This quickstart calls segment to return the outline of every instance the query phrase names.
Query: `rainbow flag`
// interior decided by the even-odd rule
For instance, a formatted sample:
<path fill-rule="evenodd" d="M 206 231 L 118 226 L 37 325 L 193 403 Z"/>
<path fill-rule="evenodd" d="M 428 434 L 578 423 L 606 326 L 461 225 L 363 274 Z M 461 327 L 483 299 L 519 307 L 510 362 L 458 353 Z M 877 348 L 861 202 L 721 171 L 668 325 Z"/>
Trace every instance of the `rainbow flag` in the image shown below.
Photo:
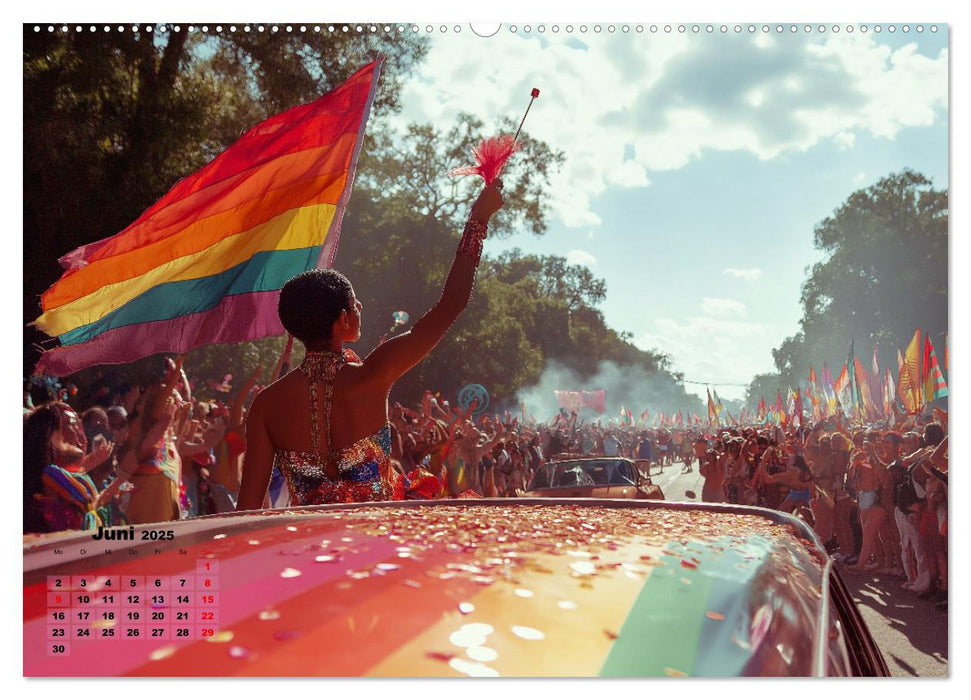
<path fill-rule="evenodd" d="M 923 359 L 923 399 L 925 404 L 940 398 L 948 397 L 948 390 L 942 374 L 932 345 L 929 336 L 925 335 Z"/>
<path fill-rule="evenodd" d="M 60 377 L 92 365 L 125 363 L 159 352 L 181 353 L 204 344 L 242 341 L 285 333 L 276 312 L 280 287 L 294 275 L 315 267 L 329 267 L 336 256 L 341 224 L 381 66 L 381 58 L 358 71 L 339 87 L 311 103 L 292 108 L 253 127 L 234 144 L 200 170 L 182 180 L 125 230 L 111 237 L 78 248 L 59 260 L 67 271 L 42 297 L 42 315 L 34 322 L 43 332 L 59 338 L 60 346 L 43 354 L 37 370 Z"/>

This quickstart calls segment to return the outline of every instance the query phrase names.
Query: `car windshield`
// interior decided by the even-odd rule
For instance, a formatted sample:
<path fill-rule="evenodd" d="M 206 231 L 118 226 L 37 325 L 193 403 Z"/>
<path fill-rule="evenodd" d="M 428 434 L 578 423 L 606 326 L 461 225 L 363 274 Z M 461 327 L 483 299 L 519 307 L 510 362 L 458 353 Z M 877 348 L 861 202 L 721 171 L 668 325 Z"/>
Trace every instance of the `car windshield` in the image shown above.
<path fill-rule="evenodd" d="M 529 485 L 528 490 L 555 488 L 567 488 L 616 485 L 625 486 L 636 485 L 629 464 L 623 460 L 588 460 L 551 463 L 540 467 Z"/>

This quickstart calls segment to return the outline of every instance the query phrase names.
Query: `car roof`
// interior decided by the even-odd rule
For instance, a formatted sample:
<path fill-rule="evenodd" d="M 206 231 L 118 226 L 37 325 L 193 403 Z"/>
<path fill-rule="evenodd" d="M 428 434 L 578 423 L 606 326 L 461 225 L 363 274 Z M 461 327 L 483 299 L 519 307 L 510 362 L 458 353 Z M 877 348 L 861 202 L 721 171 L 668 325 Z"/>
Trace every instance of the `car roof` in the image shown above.
<path fill-rule="evenodd" d="M 776 675 L 822 673 L 828 559 L 812 532 L 799 520 L 763 509 L 638 501 L 545 499 L 486 499 L 299 508 L 208 517 L 135 529 L 173 530 L 174 541 L 117 543 L 110 555 L 87 534 L 24 538 L 24 635 L 43 634 L 48 575 L 120 576 L 126 574 L 181 576 L 195 572 L 201 561 L 217 562 L 220 599 L 219 640 L 125 644 L 106 654 L 72 656 L 67 662 L 108 675 L 444 675 L 580 676 L 756 675 L 767 667 Z"/>

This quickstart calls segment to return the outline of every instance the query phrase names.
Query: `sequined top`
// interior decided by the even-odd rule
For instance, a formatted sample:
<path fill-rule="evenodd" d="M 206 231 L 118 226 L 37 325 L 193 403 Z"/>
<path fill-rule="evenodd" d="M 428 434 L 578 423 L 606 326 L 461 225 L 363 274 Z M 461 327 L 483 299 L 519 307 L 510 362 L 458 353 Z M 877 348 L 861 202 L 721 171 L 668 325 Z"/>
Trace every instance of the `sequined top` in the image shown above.
<path fill-rule="evenodd" d="M 314 505 L 330 503 L 400 500 L 404 498 L 401 476 L 390 466 L 391 436 L 390 422 L 386 424 L 374 434 L 363 438 L 344 448 L 332 450 L 331 417 L 333 381 L 339 369 L 349 362 L 361 362 L 349 348 L 342 353 L 330 352 L 308 352 L 299 370 L 308 377 L 311 430 L 311 451 L 275 450 L 275 460 L 285 479 L 292 505 Z M 327 436 L 328 455 L 322 455 L 320 449 L 320 427 L 317 420 L 322 403 L 323 429 Z M 328 464 L 336 464 L 337 479 L 329 477 L 327 468 Z"/>

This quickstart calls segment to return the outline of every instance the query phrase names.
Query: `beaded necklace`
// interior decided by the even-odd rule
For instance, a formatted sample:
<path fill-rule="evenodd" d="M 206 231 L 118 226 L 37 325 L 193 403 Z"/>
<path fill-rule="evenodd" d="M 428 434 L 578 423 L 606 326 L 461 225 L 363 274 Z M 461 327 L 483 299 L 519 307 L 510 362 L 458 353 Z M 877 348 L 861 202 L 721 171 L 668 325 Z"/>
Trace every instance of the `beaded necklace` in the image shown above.
<path fill-rule="evenodd" d="M 331 428 L 331 410 L 333 391 L 333 381 L 338 371 L 349 362 L 360 362 L 360 358 L 351 350 L 345 348 L 341 352 L 329 351 L 308 351 L 299 369 L 309 380 L 309 401 L 311 428 L 311 439 L 312 451 L 316 454 L 320 454 L 320 439 L 317 421 L 319 402 L 318 385 L 323 384 L 323 423 L 328 442 L 329 459 L 337 452 L 332 447 L 333 443 Z"/>

